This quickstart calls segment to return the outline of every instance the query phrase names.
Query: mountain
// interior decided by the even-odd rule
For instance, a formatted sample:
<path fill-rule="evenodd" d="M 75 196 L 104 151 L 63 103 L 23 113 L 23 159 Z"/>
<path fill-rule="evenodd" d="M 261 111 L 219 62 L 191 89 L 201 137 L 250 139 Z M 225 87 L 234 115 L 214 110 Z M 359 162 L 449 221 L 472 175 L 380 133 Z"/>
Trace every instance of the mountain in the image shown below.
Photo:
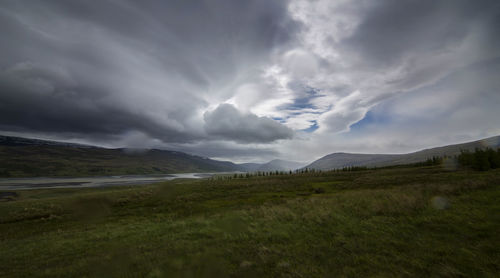
<path fill-rule="evenodd" d="M 51 141 L 47 140 L 33 139 L 18 137 L 6 136 L 0 135 L 0 146 L 63 146 L 67 147 L 90 148 L 94 148 L 94 146 L 80 144 L 64 142 Z"/>
<path fill-rule="evenodd" d="M 5 136 L 0 136 L 0 177 L 58 176 L 89 176 L 112 175 L 153 174 L 160 174 L 190 172 L 212 172 L 235 171 L 243 169 L 232 162 L 224 161 L 219 161 L 180 152 L 155 149 L 127 149 L 121 148 L 113 149 L 84 145 L 35 139 Z"/>
<path fill-rule="evenodd" d="M 286 171 L 298 169 L 304 166 L 304 163 L 276 159 L 264 164 L 263 164 L 255 170 L 258 171 Z"/>
<path fill-rule="evenodd" d="M 246 163 L 236 164 L 240 167 L 241 171 L 249 172 L 264 171 L 286 171 L 298 169 L 304 167 L 305 163 L 275 159 L 266 163 Z"/>
<path fill-rule="evenodd" d="M 500 136 L 497 136 L 476 141 L 428 149 L 412 153 L 404 154 L 367 154 L 345 153 L 332 153 L 321 158 L 306 166 L 306 168 L 326 170 L 341 168 L 351 166 L 360 166 L 377 167 L 393 165 L 407 164 L 425 161 L 425 160 L 434 156 L 452 156 L 460 154 L 461 150 L 469 150 L 473 151 L 476 148 L 484 148 L 488 147 L 493 148 L 500 148 Z"/>
<path fill-rule="evenodd" d="M 0 177 L 67 176 L 133 175 L 138 174 L 161 174 L 191 172 L 216 172 L 245 171 L 249 172 L 262 171 L 286 171 L 298 169 L 304 167 L 303 163 L 275 159 L 265 164 L 251 163 L 235 164 L 228 161 L 220 161 L 175 151 L 152 149 L 130 149 L 120 148 L 112 149 L 86 145 L 7 136 L 0 136 Z M 367 154 L 333 153 L 315 161 L 305 167 L 325 170 L 353 166 L 361 166 L 376 167 L 420 162 L 435 156 L 453 156 L 459 154 L 461 150 L 471 150 L 488 147 L 495 148 L 500 148 L 500 136 L 489 138 L 472 142 L 429 149 L 407 154 Z"/>
<path fill-rule="evenodd" d="M 256 170 L 264 164 L 256 163 L 239 163 L 241 164 L 237 164 L 241 171 L 250 172 L 258 171 Z"/>

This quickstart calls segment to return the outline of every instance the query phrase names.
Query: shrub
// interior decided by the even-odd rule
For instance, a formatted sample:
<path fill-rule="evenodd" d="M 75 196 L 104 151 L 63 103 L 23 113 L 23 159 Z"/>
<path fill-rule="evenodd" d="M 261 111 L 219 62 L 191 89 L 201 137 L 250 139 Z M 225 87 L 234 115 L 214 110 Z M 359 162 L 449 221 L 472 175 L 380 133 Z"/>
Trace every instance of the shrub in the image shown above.
<path fill-rule="evenodd" d="M 462 150 L 460 155 L 457 158 L 458 163 L 463 167 L 469 167 L 475 170 L 484 171 L 491 169 L 495 169 L 500 167 L 500 149 L 494 150 L 490 148 L 484 149 L 486 150 L 476 148 L 473 153 L 465 150 Z"/>

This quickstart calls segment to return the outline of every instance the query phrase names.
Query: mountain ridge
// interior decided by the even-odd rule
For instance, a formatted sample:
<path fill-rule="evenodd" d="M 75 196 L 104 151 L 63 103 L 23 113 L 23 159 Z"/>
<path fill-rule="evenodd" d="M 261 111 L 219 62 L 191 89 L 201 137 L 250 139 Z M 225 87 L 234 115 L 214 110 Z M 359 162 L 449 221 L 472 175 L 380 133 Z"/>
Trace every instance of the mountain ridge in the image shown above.
<path fill-rule="evenodd" d="M 275 159 L 265 163 L 243 163 L 237 164 L 230 161 L 221 161 L 177 151 L 156 149 L 107 148 L 89 145 L 0 135 L 0 177 L 60 176 L 86 176 L 136 174 L 161 174 L 195 172 L 228 172 L 241 171 L 245 172 L 268 171 L 286 171 L 304 168 L 326 170 L 354 166 L 378 167 L 421 162 L 434 156 L 453 156 L 459 154 L 461 150 L 471 150 L 489 147 L 500 148 L 500 135 L 470 142 L 449 145 L 426 149 L 406 154 L 372 154 L 337 152 L 326 155 L 304 167 L 304 163 Z"/>
<path fill-rule="evenodd" d="M 258 168 L 257 167 L 257 171 L 288 171 L 298 169 L 304 166 L 306 163 L 297 162 L 278 159 L 275 159 L 263 164 Z"/>
<path fill-rule="evenodd" d="M 153 149 L 108 148 L 62 142 L 0 135 L 0 177 L 60 176 L 89 176 L 135 174 L 161 174 L 195 172 L 223 172 L 240 171 L 241 167 L 229 161 L 220 161 L 176 151 Z"/>
<path fill-rule="evenodd" d="M 469 142 L 442 146 L 433 148 L 427 148 L 419 151 L 403 154 L 373 154 L 355 153 L 337 152 L 326 155 L 304 167 L 306 168 L 324 170 L 336 169 L 345 167 L 354 166 L 381 167 L 386 166 L 406 164 L 421 162 L 434 156 L 454 156 L 459 154 L 461 150 L 467 150 L 471 151 L 477 148 L 484 148 L 488 147 L 495 148 L 500 148 L 500 135 Z"/>

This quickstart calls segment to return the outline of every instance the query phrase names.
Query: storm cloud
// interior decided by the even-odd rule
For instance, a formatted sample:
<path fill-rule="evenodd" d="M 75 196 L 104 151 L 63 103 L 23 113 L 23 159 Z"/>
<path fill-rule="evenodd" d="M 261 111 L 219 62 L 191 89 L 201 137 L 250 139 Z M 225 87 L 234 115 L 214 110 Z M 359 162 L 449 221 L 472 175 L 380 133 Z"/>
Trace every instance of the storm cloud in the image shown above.
<path fill-rule="evenodd" d="M 145 1 L 139 4 L 135 1 L 103 1 L 98 4 L 82 1 L 44 1 L 36 3 L 23 3 L 19 1 L 6 1 L 0 6 L 3 37 L 1 52 L 0 99 L 2 103 L 0 122 L 2 129 L 37 132 L 81 134 L 98 133 L 104 136 L 125 134 L 131 131 L 139 131 L 166 142 L 187 142 L 204 139 L 205 135 L 201 128 L 203 111 L 210 103 L 221 102 L 230 97 L 224 89 L 229 81 L 249 75 L 241 66 L 245 65 L 250 69 L 264 62 L 272 50 L 287 45 L 298 25 L 287 17 L 285 2 L 272 4 L 264 0 L 237 4 L 233 1 L 199 2 L 195 4 L 182 2 Z"/>
<path fill-rule="evenodd" d="M 310 160 L 335 151 L 380 152 L 401 152 L 500 134 L 500 126 L 491 118 L 500 118 L 498 77 L 500 73 L 500 3 L 488 0 L 472 1 L 458 0 L 422 1 L 406 0 L 360 1 L 301 0 L 279 1 L 195 1 L 79 1 L 45 0 L 39 1 L 7 0 L 0 3 L 0 133 L 64 140 L 118 147 L 153 147 L 173 149 L 225 159 L 258 161 L 276 157 L 301 161 Z"/>
<path fill-rule="evenodd" d="M 221 139 L 233 140 L 237 142 L 244 142 L 242 143 L 254 142 L 265 143 L 274 141 L 280 139 L 290 139 L 293 135 L 293 131 L 289 128 L 267 117 L 259 117 L 253 114 L 244 114 L 239 111 L 233 106 L 229 104 L 220 104 L 214 111 L 206 112 L 204 115 L 207 133 Z"/>

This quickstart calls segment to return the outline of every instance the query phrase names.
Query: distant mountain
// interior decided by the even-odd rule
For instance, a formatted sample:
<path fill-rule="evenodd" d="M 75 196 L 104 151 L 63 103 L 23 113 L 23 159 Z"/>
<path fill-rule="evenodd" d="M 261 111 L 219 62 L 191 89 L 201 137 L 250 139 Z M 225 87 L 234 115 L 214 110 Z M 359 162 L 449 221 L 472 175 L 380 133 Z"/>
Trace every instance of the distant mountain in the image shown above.
<path fill-rule="evenodd" d="M 245 163 L 237 164 L 240 168 L 241 171 L 249 172 L 264 171 L 286 171 L 298 169 L 304 167 L 305 163 L 275 159 L 266 163 Z"/>
<path fill-rule="evenodd" d="M 412 153 L 404 154 L 366 154 L 344 153 L 335 153 L 327 155 L 306 166 L 306 168 L 325 170 L 336 169 L 351 166 L 361 166 L 376 167 L 414 163 L 423 161 L 434 156 L 451 156 L 458 155 L 461 150 L 473 150 L 476 148 L 484 148 L 488 147 L 493 148 L 500 148 L 500 136 L 499 136 L 489 138 L 471 142 L 440 147 L 428 149 Z"/>
<path fill-rule="evenodd" d="M 56 176 L 84 176 L 150 174 L 159 174 L 189 172 L 218 172 L 243 170 L 240 166 L 228 161 L 219 161 L 175 151 L 152 149 L 111 149 L 85 145 L 25 138 L 5 136 L 0 136 L 0 177 Z"/>
<path fill-rule="evenodd" d="M 239 170 L 247 172 L 251 172 L 258 171 L 256 170 L 264 164 L 256 163 L 241 163 L 236 165 L 241 169 Z"/>
<path fill-rule="evenodd" d="M 191 172 L 220 172 L 243 171 L 247 172 L 264 171 L 286 171 L 298 169 L 304 167 L 303 163 L 275 159 L 265 164 L 251 163 L 235 164 L 228 161 L 220 161 L 175 151 L 152 149 L 126 149 L 122 148 L 112 149 L 86 145 L 7 136 L 0 136 L 0 177 L 66 176 L 134 175 L 139 174 L 161 174 Z M 424 161 L 435 156 L 451 156 L 459 154 L 461 150 L 471 150 L 488 147 L 495 148 L 500 148 L 500 135 L 478 141 L 429 149 L 407 154 L 368 154 L 334 153 L 326 156 L 305 167 L 325 170 L 353 166 L 364 166 L 375 167 L 412 163 Z"/>
<path fill-rule="evenodd" d="M 262 165 L 255 170 L 257 171 L 286 171 L 298 169 L 304 166 L 304 163 L 276 159 Z"/>

